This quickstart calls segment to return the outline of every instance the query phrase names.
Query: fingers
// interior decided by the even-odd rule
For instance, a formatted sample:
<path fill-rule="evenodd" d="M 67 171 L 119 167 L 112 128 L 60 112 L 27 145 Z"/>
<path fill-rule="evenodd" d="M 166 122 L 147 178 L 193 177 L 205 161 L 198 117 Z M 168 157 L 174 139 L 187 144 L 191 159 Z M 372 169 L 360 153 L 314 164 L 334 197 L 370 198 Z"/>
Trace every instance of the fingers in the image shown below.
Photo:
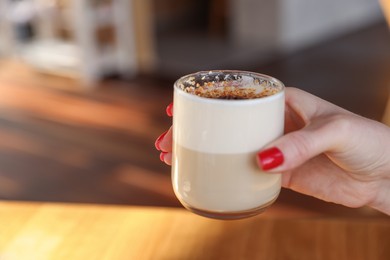
<path fill-rule="evenodd" d="M 329 131 L 330 127 L 318 127 L 314 125 L 310 125 L 301 130 L 289 133 L 270 144 L 271 145 L 259 153 L 257 158 L 260 167 L 264 170 L 273 172 L 286 171 L 291 170 L 323 152 L 329 150 L 334 144 L 336 139 L 334 131 Z"/>
<path fill-rule="evenodd" d="M 166 114 L 170 117 L 174 116 L 173 115 L 173 102 L 172 102 L 167 106 L 166 110 Z"/>
<path fill-rule="evenodd" d="M 160 135 L 157 139 L 155 143 L 155 146 L 157 150 L 161 151 L 160 156 L 160 160 L 165 163 L 169 165 L 171 165 L 172 153 L 172 127 L 170 127 L 169 130 Z"/>
<path fill-rule="evenodd" d="M 259 166 L 264 170 L 272 172 L 281 172 L 291 170 L 301 165 L 310 159 L 324 152 L 330 151 L 334 151 L 343 146 L 343 137 L 350 135 L 348 120 L 345 119 L 348 112 L 330 103 L 303 91 L 291 88 L 286 88 L 286 102 L 287 106 L 286 113 L 286 130 L 287 134 L 281 137 L 268 145 L 258 154 L 257 159 Z"/>
<path fill-rule="evenodd" d="M 155 142 L 155 148 L 160 151 L 162 150 L 160 146 L 160 144 L 164 138 L 168 131 L 169 130 L 167 130 L 158 137 Z"/>
<path fill-rule="evenodd" d="M 172 163 L 172 153 L 165 152 L 161 152 L 160 155 L 160 160 L 168 165 L 171 165 Z"/>
<path fill-rule="evenodd" d="M 294 122 L 297 126 L 299 125 L 302 127 L 307 124 L 311 121 L 316 118 L 321 117 L 328 115 L 337 113 L 338 114 L 350 114 L 350 112 L 309 93 L 302 90 L 295 88 L 289 87 L 285 89 L 286 95 L 286 114 L 288 115 L 288 119 Z"/>
<path fill-rule="evenodd" d="M 155 142 L 155 146 L 157 150 L 161 151 L 160 154 L 160 160 L 165 163 L 169 165 L 171 165 L 172 157 L 172 127 L 170 127 L 169 130 L 160 135 Z M 166 109 L 166 114 L 170 117 L 174 116 L 173 115 L 173 102 L 168 105 Z"/>
<path fill-rule="evenodd" d="M 163 152 L 172 152 L 172 127 L 170 127 L 169 130 L 162 134 L 156 141 L 156 146 L 157 150 L 159 150 Z"/>
<path fill-rule="evenodd" d="M 348 174 L 342 169 L 335 164 L 325 155 L 320 155 L 291 171 L 284 172 L 282 175 L 282 186 L 291 189 L 300 193 L 306 194 L 317 198 L 326 201 L 336 202 L 349 207 L 358 207 L 363 206 L 372 197 L 362 191 L 362 186 L 366 187 L 370 184 L 359 185 L 359 182 L 349 179 Z M 353 192 L 345 192 L 348 190 L 353 190 Z"/>

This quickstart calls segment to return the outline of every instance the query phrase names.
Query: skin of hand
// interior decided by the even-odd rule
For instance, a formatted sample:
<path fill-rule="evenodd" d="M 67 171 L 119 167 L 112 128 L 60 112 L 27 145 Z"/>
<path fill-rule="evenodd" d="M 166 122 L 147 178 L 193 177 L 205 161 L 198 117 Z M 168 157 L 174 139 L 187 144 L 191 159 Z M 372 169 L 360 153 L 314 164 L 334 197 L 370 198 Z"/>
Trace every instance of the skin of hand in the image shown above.
<path fill-rule="evenodd" d="M 282 173 L 282 186 L 323 200 L 340 204 L 350 207 L 369 206 L 390 215 L 390 128 L 376 121 L 362 117 L 296 88 L 286 88 L 285 135 L 269 144 L 260 151 L 257 158 L 259 167 L 270 173 Z M 170 166 L 172 155 L 172 127 L 167 132 L 160 136 L 156 143 L 156 147 L 162 151 L 160 159 Z M 269 165 L 269 161 L 274 162 Z"/>

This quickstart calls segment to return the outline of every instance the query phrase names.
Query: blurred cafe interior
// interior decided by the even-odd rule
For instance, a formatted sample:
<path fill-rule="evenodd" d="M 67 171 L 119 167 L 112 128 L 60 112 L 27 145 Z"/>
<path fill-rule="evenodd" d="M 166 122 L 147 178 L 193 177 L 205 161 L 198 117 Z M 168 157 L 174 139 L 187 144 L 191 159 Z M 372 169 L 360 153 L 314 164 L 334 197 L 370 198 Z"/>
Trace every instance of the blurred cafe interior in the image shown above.
<path fill-rule="evenodd" d="M 169 166 L 162 163 L 154 146 L 155 139 L 171 125 L 173 119 L 166 115 L 165 108 L 172 101 L 173 83 L 178 77 L 196 71 L 216 69 L 229 69 L 255 71 L 278 78 L 287 85 L 302 89 L 358 114 L 390 125 L 390 1 L 354 0 L 274 0 L 0 0 L 0 203 L 52 203 L 59 204 L 182 209 L 173 192 Z M 272 216 L 298 216 L 302 218 L 317 216 L 371 219 L 385 215 L 370 208 L 353 209 L 319 200 L 284 188 L 279 198 L 269 211 Z"/>

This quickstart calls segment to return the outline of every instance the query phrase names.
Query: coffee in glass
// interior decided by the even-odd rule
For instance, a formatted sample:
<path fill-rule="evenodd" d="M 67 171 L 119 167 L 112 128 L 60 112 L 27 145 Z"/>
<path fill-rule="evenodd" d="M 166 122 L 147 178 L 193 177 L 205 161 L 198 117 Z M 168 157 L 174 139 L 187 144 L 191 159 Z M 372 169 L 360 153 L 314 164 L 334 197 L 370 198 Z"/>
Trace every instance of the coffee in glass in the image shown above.
<path fill-rule="evenodd" d="M 248 217 L 258 214 L 274 202 L 278 196 L 281 186 L 281 174 L 267 173 L 260 170 L 256 163 L 256 154 L 265 145 L 283 134 L 284 126 L 284 85 L 278 80 L 269 76 L 251 72 L 237 71 L 211 71 L 200 72 L 185 76 L 176 81 L 174 90 L 172 179 L 174 190 L 176 195 L 184 207 L 195 213 L 208 217 L 223 219 L 234 219 Z"/>

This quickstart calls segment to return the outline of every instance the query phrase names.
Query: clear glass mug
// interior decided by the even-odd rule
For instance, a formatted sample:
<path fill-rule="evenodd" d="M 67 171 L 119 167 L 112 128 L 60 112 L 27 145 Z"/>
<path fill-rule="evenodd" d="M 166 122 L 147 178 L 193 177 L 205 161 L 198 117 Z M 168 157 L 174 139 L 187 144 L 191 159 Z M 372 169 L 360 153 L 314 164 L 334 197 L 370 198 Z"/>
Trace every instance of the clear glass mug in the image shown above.
<path fill-rule="evenodd" d="M 262 172 L 256 164 L 256 153 L 269 142 L 282 135 L 284 130 L 284 86 L 282 82 L 269 76 L 251 72 L 237 71 L 209 71 L 190 74 L 179 79 L 174 83 L 172 182 L 175 194 L 184 207 L 197 214 L 208 217 L 222 219 L 235 219 L 253 216 L 261 212 L 276 200 L 281 188 L 281 178 L 280 174 Z"/>

